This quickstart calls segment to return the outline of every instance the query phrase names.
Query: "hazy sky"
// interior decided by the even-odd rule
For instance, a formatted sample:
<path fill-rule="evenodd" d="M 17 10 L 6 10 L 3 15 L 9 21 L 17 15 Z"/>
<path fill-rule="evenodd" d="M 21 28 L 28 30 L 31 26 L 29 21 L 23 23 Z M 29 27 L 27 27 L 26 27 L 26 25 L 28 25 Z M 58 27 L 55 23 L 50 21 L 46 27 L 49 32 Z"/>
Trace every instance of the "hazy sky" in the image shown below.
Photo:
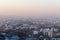
<path fill-rule="evenodd" d="M 0 0 L 0 15 L 12 15 L 17 16 L 15 15 L 20 16 L 33 16 L 37 17 L 38 16 L 43 16 L 41 17 L 46 16 L 57 16 L 55 17 L 60 16 L 60 0 Z"/>

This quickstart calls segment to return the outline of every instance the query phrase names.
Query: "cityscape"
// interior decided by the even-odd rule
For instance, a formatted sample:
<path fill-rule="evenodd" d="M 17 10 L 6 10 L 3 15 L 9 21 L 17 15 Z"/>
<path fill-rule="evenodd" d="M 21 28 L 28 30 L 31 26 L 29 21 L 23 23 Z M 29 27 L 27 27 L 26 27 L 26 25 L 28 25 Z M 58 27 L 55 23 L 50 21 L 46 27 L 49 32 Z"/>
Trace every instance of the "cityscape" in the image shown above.
<path fill-rule="evenodd" d="M 0 40 L 60 40 L 60 0 L 0 0 Z"/>
<path fill-rule="evenodd" d="M 60 20 L 54 19 L 38 19 L 34 18 L 36 19 L 32 18 L 25 18 L 15 17 L 17 18 L 12 17 L 8 18 L 10 17 L 2 17 L 2 20 L 0 17 L 0 40 L 60 40 Z"/>

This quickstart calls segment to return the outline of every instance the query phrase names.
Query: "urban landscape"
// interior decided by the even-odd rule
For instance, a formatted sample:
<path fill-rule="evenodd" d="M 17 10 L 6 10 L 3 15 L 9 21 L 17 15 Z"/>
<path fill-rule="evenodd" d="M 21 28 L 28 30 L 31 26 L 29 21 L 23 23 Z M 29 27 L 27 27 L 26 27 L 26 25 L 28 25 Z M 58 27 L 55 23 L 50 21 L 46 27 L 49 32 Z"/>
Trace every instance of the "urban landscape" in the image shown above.
<path fill-rule="evenodd" d="M 36 19 L 32 18 L 23 18 L 15 17 L 17 18 L 12 17 L 8 18 L 10 17 L 2 17 L 2 20 L 0 17 L 0 40 L 60 40 L 60 20 L 54 19 L 38 19 L 34 18 Z"/>
<path fill-rule="evenodd" d="M 60 0 L 0 0 L 0 40 L 60 40 Z"/>

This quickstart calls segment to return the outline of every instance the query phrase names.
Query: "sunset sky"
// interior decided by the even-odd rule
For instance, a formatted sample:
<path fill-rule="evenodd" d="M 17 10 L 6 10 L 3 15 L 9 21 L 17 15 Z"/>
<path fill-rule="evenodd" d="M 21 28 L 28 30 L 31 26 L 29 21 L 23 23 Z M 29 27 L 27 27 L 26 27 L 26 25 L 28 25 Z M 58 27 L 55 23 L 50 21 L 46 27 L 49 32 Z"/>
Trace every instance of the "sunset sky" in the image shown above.
<path fill-rule="evenodd" d="M 43 16 L 41 17 L 47 16 L 45 17 L 50 16 L 56 16 L 57 17 L 58 16 L 59 18 L 60 14 L 60 0 L 0 0 L 0 15 L 7 15 L 20 16 L 31 16 L 38 17 Z"/>

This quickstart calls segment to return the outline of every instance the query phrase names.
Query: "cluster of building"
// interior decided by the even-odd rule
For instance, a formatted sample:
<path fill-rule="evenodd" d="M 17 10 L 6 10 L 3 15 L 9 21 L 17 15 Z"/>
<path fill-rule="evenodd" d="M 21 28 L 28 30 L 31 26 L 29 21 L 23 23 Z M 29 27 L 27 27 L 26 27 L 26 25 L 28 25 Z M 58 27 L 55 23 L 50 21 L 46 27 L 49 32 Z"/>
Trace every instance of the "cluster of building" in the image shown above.
<path fill-rule="evenodd" d="M 0 35 L 1 36 L 0 39 L 4 39 L 4 40 L 60 40 L 60 21 L 59 20 L 46 20 L 46 19 L 45 20 L 44 19 L 41 19 L 41 20 L 40 19 L 28 19 L 26 20 L 26 19 L 19 19 L 19 18 L 18 19 L 7 19 L 7 20 L 3 20 L 3 23 L 1 19 L 1 22 L 0 22 L 0 32 L 1 32 L 1 35 Z M 3 33 L 4 35 L 2 35 Z M 8 34 L 7 36 L 6 34 Z M 2 36 L 1 36 L 2 35 Z M 4 39 L 5 38 L 5 39 Z"/>

